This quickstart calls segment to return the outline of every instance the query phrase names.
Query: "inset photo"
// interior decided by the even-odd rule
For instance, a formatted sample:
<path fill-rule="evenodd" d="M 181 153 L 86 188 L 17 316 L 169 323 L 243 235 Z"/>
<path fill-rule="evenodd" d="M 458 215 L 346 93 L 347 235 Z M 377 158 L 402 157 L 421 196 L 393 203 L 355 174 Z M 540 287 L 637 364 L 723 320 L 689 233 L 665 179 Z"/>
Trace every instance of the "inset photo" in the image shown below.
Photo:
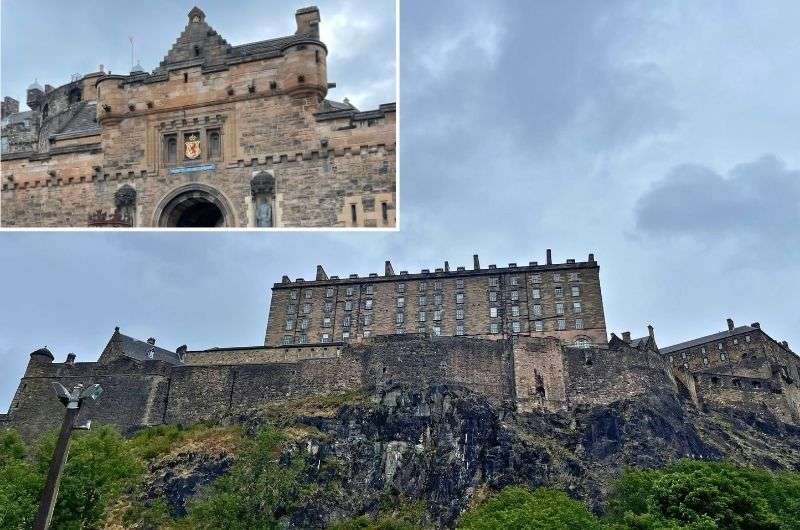
<path fill-rule="evenodd" d="M 304 6 L 292 1 L 210 1 L 203 5 L 145 0 L 136 3 L 110 2 L 98 10 L 96 2 L 4 2 L 2 42 L 2 173 L 0 228 L 147 229 L 336 229 L 351 228 L 396 230 L 398 226 L 397 118 L 398 44 L 395 0 L 322 2 L 317 6 Z"/>

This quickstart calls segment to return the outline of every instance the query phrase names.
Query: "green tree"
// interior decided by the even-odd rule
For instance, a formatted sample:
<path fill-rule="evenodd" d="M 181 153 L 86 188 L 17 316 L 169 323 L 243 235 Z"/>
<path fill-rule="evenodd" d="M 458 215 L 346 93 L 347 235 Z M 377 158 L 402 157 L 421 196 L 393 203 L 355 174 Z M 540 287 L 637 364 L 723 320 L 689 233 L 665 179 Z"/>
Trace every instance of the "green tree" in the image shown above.
<path fill-rule="evenodd" d="M 7 529 L 27 529 L 32 526 L 43 484 L 43 477 L 26 457 L 27 453 L 26 446 L 17 432 L 13 431 L 0 432 L 0 528 Z"/>
<path fill-rule="evenodd" d="M 464 515 L 458 522 L 458 528 L 466 530 L 570 530 L 579 529 L 592 530 L 600 528 L 600 523 L 587 509 L 582 503 L 572 500 L 563 492 L 542 488 L 532 491 L 528 488 L 519 486 L 510 486 Z"/>

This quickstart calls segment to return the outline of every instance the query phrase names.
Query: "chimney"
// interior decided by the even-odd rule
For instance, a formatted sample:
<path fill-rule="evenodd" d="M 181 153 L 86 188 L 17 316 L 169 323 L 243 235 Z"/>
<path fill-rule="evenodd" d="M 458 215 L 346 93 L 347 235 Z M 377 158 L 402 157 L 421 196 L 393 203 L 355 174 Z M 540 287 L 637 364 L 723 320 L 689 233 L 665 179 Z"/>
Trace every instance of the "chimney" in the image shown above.
<path fill-rule="evenodd" d="M 181 345 L 183 346 L 179 346 L 176 350 L 176 352 L 180 361 L 183 362 L 186 354 L 187 349 L 187 345 Z"/>
<path fill-rule="evenodd" d="M 395 274 L 391 263 L 388 259 L 385 262 L 385 276 L 392 276 Z"/>
<path fill-rule="evenodd" d="M 622 333 L 622 337 L 624 342 L 629 343 L 631 342 L 631 335 L 630 331 L 626 331 Z"/>
<path fill-rule="evenodd" d="M 71 366 L 73 366 L 75 362 L 76 356 L 77 355 L 73 353 L 69 353 L 67 356 L 65 364 Z"/>
<path fill-rule="evenodd" d="M 727 321 L 728 330 L 730 331 L 734 329 L 734 321 L 730 318 L 728 318 Z"/>
<path fill-rule="evenodd" d="M 284 275 L 283 274 L 281 283 L 287 284 L 292 282 L 291 281 L 290 278 L 286 275 Z"/>
<path fill-rule="evenodd" d="M 480 266 L 478 253 L 473 255 L 474 266 L 474 270 L 480 270 Z"/>
<path fill-rule="evenodd" d="M 152 346 L 154 346 L 156 342 L 156 339 L 152 337 L 151 337 L 147 339 L 147 343 Z"/>
<path fill-rule="evenodd" d="M 552 253 L 551 249 L 547 249 L 546 252 L 546 264 L 548 265 L 552 265 Z"/>
<path fill-rule="evenodd" d="M 588 259 L 588 263 L 589 261 L 591 263 L 595 261 L 595 257 L 594 253 L 589 253 Z"/>
<path fill-rule="evenodd" d="M 783 348 L 788 350 L 789 348 L 788 341 L 784 340 L 783 342 L 782 340 L 780 344 L 784 347 Z"/>
<path fill-rule="evenodd" d="M 751 327 L 758 329 L 760 329 L 760 323 L 758 322 L 753 322 L 751 325 Z"/>
<path fill-rule="evenodd" d="M 319 281 L 327 280 L 329 278 L 328 277 L 323 268 L 321 265 L 317 265 L 316 272 L 316 280 Z"/>
<path fill-rule="evenodd" d="M 653 339 L 653 340 L 655 339 L 654 334 L 654 330 L 653 326 L 648 324 L 647 328 L 648 328 L 649 337 Z"/>
<path fill-rule="evenodd" d="M 444 263 L 444 271 L 446 272 L 450 272 L 449 262 L 446 260 Z"/>
<path fill-rule="evenodd" d="M 310 7 L 302 8 L 296 11 L 296 18 L 297 28 L 296 35 L 305 34 L 310 35 L 312 38 L 319 39 L 319 30 L 320 16 L 318 8 L 314 6 Z"/>

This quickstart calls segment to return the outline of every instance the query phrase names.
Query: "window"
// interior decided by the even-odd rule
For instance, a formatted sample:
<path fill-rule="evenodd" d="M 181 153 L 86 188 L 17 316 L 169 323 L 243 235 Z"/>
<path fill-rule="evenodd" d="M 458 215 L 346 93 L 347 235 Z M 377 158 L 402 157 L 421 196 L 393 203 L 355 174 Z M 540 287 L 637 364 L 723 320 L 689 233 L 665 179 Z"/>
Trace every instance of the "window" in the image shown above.
<path fill-rule="evenodd" d="M 363 337 L 365 337 L 366 338 L 371 336 L 371 330 L 364 330 L 363 333 Z"/>
<path fill-rule="evenodd" d="M 490 326 L 490 333 L 495 334 L 499 333 L 499 325 L 496 323 L 491 323 Z"/>
<path fill-rule="evenodd" d="M 327 287 L 326 290 L 325 294 L 326 298 L 329 298 L 333 296 L 334 292 L 334 288 L 332 287 Z"/>
<path fill-rule="evenodd" d="M 323 327 L 331 327 L 331 319 L 330 317 L 327 317 L 323 318 Z"/>
<path fill-rule="evenodd" d="M 701 351 L 704 355 L 706 353 L 706 349 L 705 347 L 701 347 Z"/>
<path fill-rule="evenodd" d="M 406 284 L 404 283 L 401 283 L 397 284 L 397 289 L 399 293 L 405 293 L 406 289 Z"/>
<path fill-rule="evenodd" d="M 562 280 L 562 275 L 559 273 L 553 273 L 553 281 L 557 282 L 561 282 Z"/>
<path fill-rule="evenodd" d="M 560 302 L 557 302 L 555 306 L 557 315 L 564 315 L 564 304 Z"/>
<path fill-rule="evenodd" d="M 287 319 L 285 329 L 288 330 L 292 330 L 294 329 L 295 321 L 292 319 Z"/>
<path fill-rule="evenodd" d="M 381 203 L 382 213 L 382 218 L 384 223 L 388 223 L 388 205 L 385 201 Z"/>
<path fill-rule="evenodd" d="M 324 310 L 325 312 L 329 312 L 332 311 L 333 307 L 333 303 L 331 302 L 325 302 L 324 305 Z"/>
<path fill-rule="evenodd" d="M 373 300 L 371 299 L 366 299 L 365 302 L 365 309 L 367 310 L 371 310 L 373 307 Z"/>
<path fill-rule="evenodd" d="M 347 300 L 346 302 L 345 300 L 345 310 L 347 311 L 351 311 L 353 308 L 353 303 L 351 300 Z"/>
<path fill-rule="evenodd" d="M 718 350 L 722 350 L 723 349 L 723 345 L 721 342 L 717 344 L 717 348 Z"/>
<path fill-rule="evenodd" d="M 349 328 L 351 324 L 351 316 L 348 314 L 343 317 L 342 322 L 342 327 L 345 328 Z"/>
<path fill-rule="evenodd" d="M 464 281 L 462 278 L 458 278 L 457 280 L 456 278 L 456 288 L 462 289 L 463 287 L 464 289 Z"/>
<path fill-rule="evenodd" d="M 298 344 L 305 344 L 308 342 L 308 338 L 306 334 L 301 334 L 298 341 Z"/>
<path fill-rule="evenodd" d="M 538 317 L 542 316 L 542 306 L 537 304 L 533 306 L 533 315 Z"/>
<path fill-rule="evenodd" d="M 535 288 L 533 289 L 532 290 L 532 298 L 535 299 L 540 299 L 541 297 L 541 293 L 540 289 L 536 288 Z"/>
<path fill-rule="evenodd" d="M 164 161 L 165 163 L 172 164 L 177 163 L 177 140 L 176 135 L 167 135 L 165 138 Z"/>
<path fill-rule="evenodd" d="M 459 308 L 460 309 L 456 309 L 456 319 L 459 320 L 463 320 L 464 316 L 464 310 Z"/>
<path fill-rule="evenodd" d="M 579 277 L 578 273 L 576 272 L 573 272 L 569 273 L 569 280 L 572 281 L 578 281 Z"/>
<path fill-rule="evenodd" d="M 441 327 L 439 326 L 433 326 L 432 331 L 433 329 L 433 335 L 436 336 L 441 336 Z"/>
<path fill-rule="evenodd" d="M 403 297 L 398 297 L 396 303 L 397 307 L 399 308 L 403 308 L 405 305 L 405 298 Z"/>
<path fill-rule="evenodd" d="M 420 311 L 422 312 L 419 312 L 419 319 L 418 317 L 419 322 L 425 322 L 426 320 L 426 314 L 424 311 Z"/>
<path fill-rule="evenodd" d="M 364 326 L 370 326 L 372 323 L 372 316 L 371 314 L 367 314 L 365 315 L 364 316 L 364 321 L 363 319 Z"/>
<path fill-rule="evenodd" d="M 458 304 L 462 304 L 464 301 L 464 293 L 456 293 L 456 303 Z"/>
<path fill-rule="evenodd" d="M 369 295 L 372 295 L 373 293 L 373 285 L 370 284 L 365 287 L 365 293 Z"/>
<path fill-rule="evenodd" d="M 589 339 L 585 337 L 580 337 L 575 340 L 574 345 L 579 348 L 587 349 L 591 347 L 591 343 Z"/>
<path fill-rule="evenodd" d="M 434 315 L 433 317 L 434 321 L 438 321 L 442 320 L 443 311 L 441 310 L 436 310 L 434 311 Z"/>
<path fill-rule="evenodd" d="M 420 306 L 424 306 L 427 305 L 427 300 L 426 296 L 422 295 L 424 296 L 419 296 L 419 304 Z"/>
<path fill-rule="evenodd" d="M 489 286 L 492 287 L 497 287 L 499 284 L 499 279 L 496 277 L 490 277 L 489 280 Z"/>
<path fill-rule="evenodd" d="M 532 282 L 536 284 L 542 283 L 541 282 L 541 275 L 539 274 L 533 274 L 532 277 Z"/>
<path fill-rule="evenodd" d="M 435 305 L 440 306 L 442 303 L 442 295 L 440 294 L 435 294 L 434 299 L 434 303 Z"/>
<path fill-rule="evenodd" d="M 510 298 L 512 301 L 516 301 L 519 300 L 519 292 L 516 290 L 512 291 L 511 290 L 510 296 L 511 294 Z"/>
<path fill-rule="evenodd" d="M 354 292 L 354 288 L 351 286 L 350 286 L 346 288 L 346 296 L 353 296 Z"/>
<path fill-rule="evenodd" d="M 577 297 L 580 296 L 580 290 L 579 286 L 572 286 L 571 289 L 571 293 L 573 297 Z"/>
<path fill-rule="evenodd" d="M 562 298 L 563 296 L 563 290 L 562 286 L 555 286 L 554 289 L 555 297 L 558 298 Z"/>
<path fill-rule="evenodd" d="M 566 328 L 566 320 L 564 319 L 558 319 L 557 322 L 557 329 L 560 330 L 565 330 Z"/>
<path fill-rule="evenodd" d="M 749 343 L 750 341 L 751 343 L 751 338 L 748 334 L 746 337 L 745 335 L 745 341 Z"/>
<path fill-rule="evenodd" d="M 298 291 L 294 290 L 290 292 L 290 298 L 293 300 L 297 300 L 298 298 Z"/>
<path fill-rule="evenodd" d="M 520 310 L 519 306 L 515 305 L 513 306 L 512 307 L 512 316 L 514 317 L 518 317 L 520 314 Z"/>
<path fill-rule="evenodd" d="M 288 345 L 292 344 L 292 339 L 293 339 L 291 335 L 284 335 L 283 338 L 283 345 Z"/>
<path fill-rule="evenodd" d="M 354 224 L 358 223 L 357 222 L 357 213 L 356 204 L 351 204 L 351 222 Z"/>
<path fill-rule="evenodd" d="M 489 298 L 490 302 L 496 302 L 498 298 L 497 296 L 497 292 L 495 291 L 490 291 L 489 294 Z"/>
<path fill-rule="evenodd" d="M 720 353 L 720 359 L 721 361 L 725 361 L 726 359 L 726 354 L 723 352 L 724 353 Z"/>
<path fill-rule="evenodd" d="M 738 338 L 734 338 L 733 340 L 733 344 L 736 345 L 738 344 Z"/>
<path fill-rule="evenodd" d="M 583 320 L 582 318 L 579 318 L 575 319 L 575 328 L 576 330 L 580 330 L 583 329 Z"/>
<path fill-rule="evenodd" d="M 709 365 L 709 359 L 707 357 L 703 357 L 703 364 L 707 366 Z"/>
<path fill-rule="evenodd" d="M 396 324 L 403 324 L 404 322 L 404 313 L 396 313 Z"/>
<path fill-rule="evenodd" d="M 421 291 L 425 291 L 427 287 L 426 284 L 427 283 L 423 281 L 418 284 L 418 290 Z"/>
<path fill-rule="evenodd" d="M 465 334 L 464 327 L 462 324 L 458 324 L 456 327 L 456 332 L 454 333 L 458 336 L 461 336 Z"/>
<path fill-rule="evenodd" d="M 498 308 L 494 307 L 491 307 L 490 310 L 490 317 L 495 318 L 498 316 Z"/>
<path fill-rule="evenodd" d="M 330 342 L 330 334 L 328 333 L 323 333 L 322 336 L 322 341 L 323 343 Z"/>
<path fill-rule="evenodd" d="M 311 309 L 311 304 L 307 303 L 304 303 L 303 306 L 303 313 L 306 314 L 310 313 Z"/>
<path fill-rule="evenodd" d="M 304 318 L 300 320 L 300 329 L 302 330 L 306 330 L 308 327 L 308 319 Z"/>
<path fill-rule="evenodd" d="M 578 314 L 582 312 L 582 307 L 580 302 L 573 302 L 573 313 Z"/>
<path fill-rule="evenodd" d="M 512 286 L 516 286 L 519 284 L 519 280 L 517 276 L 512 276 L 510 279 L 510 285 Z"/>
<path fill-rule="evenodd" d="M 221 159 L 221 138 L 220 131 L 217 129 L 207 131 L 207 141 L 208 145 L 207 150 L 209 160 L 210 159 Z"/>
<path fill-rule="evenodd" d="M 350 332 L 348 331 L 343 331 L 342 334 L 342 339 L 345 340 L 349 339 L 350 335 Z"/>
<path fill-rule="evenodd" d="M 287 312 L 290 313 L 296 313 L 297 308 L 296 304 L 292 304 L 290 303 L 287 307 Z"/>
<path fill-rule="evenodd" d="M 519 333 L 521 329 L 521 327 L 520 322 L 516 321 L 513 321 L 512 324 L 512 332 L 517 333 Z"/>
<path fill-rule="evenodd" d="M 311 299 L 313 295 L 313 290 L 310 289 L 305 291 L 304 295 L 306 299 Z"/>
<path fill-rule="evenodd" d="M 434 283 L 434 290 L 441 290 L 442 288 L 442 284 L 441 280 L 436 280 Z"/>
<path fill-rule="evenodd" d="M 543 323 L 543 321 L 539 320 L 538 320 L 534 322 L 534 327 L 535 331 L 540 332 L 542 332 L 544 328 Z"/>

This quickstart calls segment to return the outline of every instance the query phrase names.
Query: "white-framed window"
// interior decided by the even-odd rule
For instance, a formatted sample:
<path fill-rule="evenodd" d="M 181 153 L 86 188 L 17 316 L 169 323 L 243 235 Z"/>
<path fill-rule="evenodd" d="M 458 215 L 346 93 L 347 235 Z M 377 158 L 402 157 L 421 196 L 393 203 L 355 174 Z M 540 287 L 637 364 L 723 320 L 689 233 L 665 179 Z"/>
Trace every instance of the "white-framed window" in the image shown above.
<path fill-rule="evenodd" d="M 325 294 L 326 298 L 329 298 L 333 296 L 334 292 L 334 288 L 332 287 L 327 287 L 326 290 Z"/>
<path fill-rule="evenodd" d="M 397 300 L 397 307 L 399 308 L 403 308 L 405 305 L 405 297 L 398 297 Z"/>
<path fill-rule="evenodd" d="M 540 299 L 541 297 L 541 290 L 538 288 L 533 288 L 531 292 L 531 297 L 534 299 Z"/>
<path fill-rule="evenodd" d="M 586 337 L 579 337 L 574 341 L 574 345 L 579 348 L 586 349 L 590 348 L 591 346 L 591 341 Z"/>
<path fill-rule="evenodd" d="M 718 350 L 722 350 L 723 349 L 723 345 L 721 342 L 717 344 L 717 348 Z"/>
<path fill-rule="evenodd" d="M 289 304 L 287 307 L 287 312 L 290 313 L 296 313 L 297 307 L 297 305 L 295 304 Z"/>
<path fill-rule="evenodd" d="M 463 287 L 464 289 L 464 280 L 463 278 L 460 278 L 456 279 L 456 288 L 462 289 Z"/>
<path fill-rule="evenodd" d="M 426 312 L 424 311 L 420 311 L 418 317 L 419 322 L 425 322 L 426 320 Z"/>
<path fill-rule="evenodd" d="M 750 341 L 751 343 L 751 339 L 750 335 L 746 335 L 745 337 L 745 341 L 749 343 Z"/>
<path fill-rule="evenodd" d="M 560 330 L 566 330 L 566 320 L 564 319 L 557 319 L 557 329 Z"/>
<path fill-rule="evenodd" d="M 489 301 L 492 302 L 496 302 L 498 297 L 497 296 L 497 292 L 495 291 L 490 291 L 489 294 Z"/>
<path fill-rule="evenodd" d="M 519 300 L 519 293 L 517 290 L 513 290 L 510 294 L 510 298 L 512 301 L 516 301 Z"/>
<path fill-rule="evenodd" d="M 330 317 L 327 317 L 323 318 L 323 327 L 330 327 L 332 322 Z"/>
<path fill-rule="evenodd" d="M 553 275 L 553 280 L 554 282 L 558 282 L 562 281 L 561 274 L 560 272 L 554 272 Z"/>
<path fill-rule="evenodd" d="M 323 333 L 322 336 L 322 340 L 321 340 L 323 343 L 330 342 L 330 334 L 328 333 Z"/>
<path fill-rule="evenodd" d="M 348 331 L 343 331 L 342 334 L 342 339 L 345 340 L 349 339 L 350 337 L 350 332 Z"/>
<path fill-rule="evenodd" d="M 311 304 L 307 303 L 304 303 L 303 306 L 303 313 L 305 314 L 309 314 L 311 310 Z"/>
<path fill-rule="evenodd" d="M 496 307 L 491 307 L 490 310 L 490 317 L 495 318 L 498 316 L 498 308 Z"/>
<path fill-rule="evenodd" d="M 512 332 L 517 333 L 519 333 L 521 329 L 521 327 L 520 322 L 516 321 L 513 321 L 512 324 Z"/>
<path fill-rule="evenodd" d="M 455 333 L 457 336 L 461 336 L 465 334 L 464 324 L 459 324 L 457 326 L 456 324 L 456 329 Z"/>
<path fill-rule="evenodd" d="M 464 311 L 462 308 L 458 308 L 457 310 L 456 308 L 456 319 L 459 320 L 463 320 L 464 316 Z"/>
<path fill-rule="evenodd" d="M 705 347 L 701 347 L 701 351 L 704 355 L 706 353 L 706 349 Z"/>
<path fill-rule="evenodd" d="M 563 287 L 559 285 L 554 287 L 554 293 L 556 298 L 562 298 L 563 296 Z"/>
<path fill-rule="evenodd" d="M 405 293 L 406 289 L 406 284 L 401 282 L 402 283 L 397 284 L 398 292 L 401 293 Z"/>
<path fill-rule="evenodd" d="M 308 342 L 308 338 L 306 334 L 301 334 L 299 337 L 299 339 L 298 343 L 301 344 L 305 344 Z"/>
<path fill-rule="evenodd" d="M 540 284 L 541 282 L 541 274 L 540 274 L 536 273 L 538 274 L 533 274 L 531 278 L 532 278 L 532 283 L 536 284 Z"/>
<path fill-rule="evenodd" d="M 427 305 L 427 297 L 423 295 L 421 296 L 419 296 L 419 306 L 423 306 Z"/>
<path fill-rule="evenodd" d="M 333 307 L 333 303 L 331 302 L 325 302 L 324 305 L 324 310 L 325 312 L 329 312 L 332 311 Z"/>
<path fill-rule="evenodd" d="M 442 284 L 441 280 L 435 280 L 434 283 L 434 290 L 441 290 L 442 288 Z"/>
<path fill-rule="evenodd" d="M 283 338 L 283 345 L 288 345 L 292 344 L 293 338 L 291 335 L 284 335 Z"/>
<path fill-rule="evenodd" d="M 518 317 L 520 314 L 520 307 L 516 305 L 515 305 L 511 307 L 512 311 L 512 316 L 514 317 Z"/>
<path fill-rule="evenodd" d="M 540 332 L 542 332 L 544 329 L 544 325 L 543 321 L 539 320 L 536 320 L 534 323 L 534 327 L 535 331 Z"/>
<path fill-rule="evenodd" d="M 306 299 L 311 299 L 313 295 L 313 290 L 309 289 L 308 289 L 304 291 L 304 295 Z"/>
<path fill-rule="evenodd" d="M 492 287 L 498 287 L 499 283 L 499 278 L 497 277 L 490 277 L 489 280 L 489 286 Z"/>
<path fill-rule="evenodd" d="M 434 321 L 438 321 L 442 320 L 443 311 L 441 310 L 436 310 L 434 311 L 434 315 L 433 317 Z"/>
<path fill-rule="evenodd" d="M 354 292 L 354 287 L 352 286 L 348 286 L 346 289 L 346 296 L 353 296 Z"/>
<path fill-rule="evenodd" d="M 343 316 L 342 323 L 342 328 L 346 328 L 350 327 L 351 323 L 351 315 L 347 315 Z"/>
<path fill-rule="evenodd" d="M 304 318 L 300 320 L 300 329 L 302 330 L 306 330 L 308 327 L 308 319 Z"/>
<path fill-rule="evenodd" d="M 456 303 L 458 304 L 462 304 L 464 301 L 464 293 L 456 293 Z"/>
<path fill-rule="evenodd" d="M 365 314 L 363 320 L 364 326 L 370 326 L 372 323 L 372 315 L 370 314 Z"/>
<path fill-rule="evenodd" d="M 491 323 L 490 326 L 490 333 L 495 334 L 499 333 L 499 324 L 497 323 Z"/>
<path fill-rule="evenodd" d="M 576 318 L 575 321 L 575 328 L 576 330 L 580 330 L 584 328 L 583 323 L 583 319 L 581 318 Z"/>
<path fill-rule="evenodd" d="M 442 295 L 440 294 L 435 294 L 434 297 L 434 304 L 438 306 L 442 304 Z"/>
<path fill-rule="evenodd" d="M 580 296 L 580 287 L 578 286 L 571 286 L 571 294 L 573 297 L 577 297 Z"/>
<path fill-rule="evenodd" d="M 293 290 L 291 291 L 290 292 L 290 298 L 293 300 L 297 300 L 298 298 L 298 294 L 299 294 L 297 290 Z"/>
<path fill-rule="evenodd" d="M 583 311 L 582 310 L 581 302 L 573 302 L 573 313 L 578 314 L 579 314 Z"/>
<path fill-rule="evenodd" d="M 542 306 L 538 304 L 537 304 L 533 306 L 533 315 L 537 317 L 543 316 L 542 315 Z"/>
<path fill-rule="evenodd" d="M 370 310 L 373 308 L 373 299 L 365 299 L 365 309 Z"/>
<path fill-rule="evenodd" d="M 511 286 L 515 286 L 519 285 L 519 280 L 517 276 L 512 276 L 510 279 L 510 284 Z"/>
<path fill-rule="evenodd" d="M 559 315 L 564 315 L 564 304 L 565 303 L 559 302 L 555 304 L 556 314 Z"/>
<path fill-rule="evenodd" d="M 572 281 L 578 281 L 579 277 L 579 274 L 576 272 L 570 272 L 569 275 L 569 280 Z"/>
<path fill-rule="evenodd" d="M 396 324 L 403 324 L 404 322 L 404 313 L 396 313 Z"/>
<path fill-rule="evenodd" d="M 738 338 L 734 338 L 733 340 L 733 344 L 736 345 L 738 344 Z"/>
<path fill-rule="evenodd" d="M 295 325 L 295 321 L 292 319 L 287 319 L 285 329 L 288 330 L 293 330 Z"/>
<path fill-rule="evenodd" d="M 725 361 L 726 359 L 727 358 L 725 353 L 723 352 L 718 355 L 720 355 L 720 359 L 721 361 Z"/>
<path fill-rule="evenodd" d="M 365 286 L 365 293 L 369 295 L 373 294 L 374 290 L 374 288 L 372 284 L 370 284 Z"/>
<path fill-rule="evenodd" d="M 433 326 L 432 330 L 434 336 L 441 336 L 441 327 L 439 326 Z"/>
<path fill-rule="evenodd" d="M 425 280 L 418 283 L 418 290 L 421 291 L 425 291 L 427 287 Z"/>
<path fill-rule="evenodd" d="M 706 366 L 710 365 L 709 364 L 709 359 L 707 357 L 703 357 L 703 364 Z"/>
<path fill-rule="evenodd" d="M 344 309 L 347 311 L 352 311 L 353 307 L 353 302 L 350 300 L 346 300 Z"/>

